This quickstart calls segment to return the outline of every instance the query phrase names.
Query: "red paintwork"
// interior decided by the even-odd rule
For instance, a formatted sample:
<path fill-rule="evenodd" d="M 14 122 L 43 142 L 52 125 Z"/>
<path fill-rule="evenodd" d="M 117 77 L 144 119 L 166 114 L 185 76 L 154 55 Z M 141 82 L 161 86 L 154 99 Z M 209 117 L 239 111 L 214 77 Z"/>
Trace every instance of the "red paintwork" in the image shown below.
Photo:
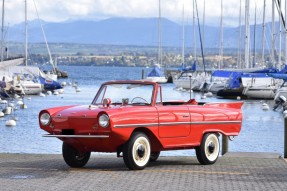
<path fill-rule="evenodd" d="M 73 129 L 75 135 L 108 135 L 110 138 L 59 138 L 63 141 L 68 142 L 78 149 L 85 151 L 110 152 L 115 152 L 121 148 L 121 146 L 127 142 L 134 131 L 142 131 L 146 133 L 150 140 L 153 151 L 181 149 L 189 149 L 200 145 L 203 135 L 208 132 L 215 132 L 230 136 L 237 136 L 240 132 L 242 121 L 242 112 L 241 110 L 242 102 L 225 103 L 211 103 L 200 105 L 193 99 L 187 102 L 181 101 L 164 102 L 156 103 L 157 94 L 161 95 L 161 88 L 157 83 L 142 81 L 113 81 L 102 84 L 102 88 L 104 84 L 123 83 L 133 83 L 150 84 L 154 86 L 152 104 L 148 106 L 116 105 L 102 106 L 91 106 L 87 105 L 81 106 L 69 106 L 46 109 L 41 111 L 39 115 L 47 111 L 52 117 L 52 122 L 46 126 L 40 125 L 41 128 L 51 134 L 60 135 L 67 129 Z M 110 124 L 108 128 L 103 128 L 98 125 L 98 116 L 105 112 L 110 117 Z"/>

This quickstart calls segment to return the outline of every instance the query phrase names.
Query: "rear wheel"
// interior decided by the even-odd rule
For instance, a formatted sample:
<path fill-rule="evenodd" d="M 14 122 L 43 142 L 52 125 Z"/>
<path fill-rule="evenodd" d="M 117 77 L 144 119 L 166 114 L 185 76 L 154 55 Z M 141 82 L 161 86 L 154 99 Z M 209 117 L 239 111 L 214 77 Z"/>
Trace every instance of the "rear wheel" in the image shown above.
<path fill-rule="evenodd" d="M 204 135 L 200 146 L 198 147 L 196 147 L 196 155 L 199 162 L 203 165 L 214 164 L 218 158 L 220 149 L 220 145 L 219 142 L 218 137 L 216 134 L 212 133 L 208 133 Z"/>
<path fill-rule="evenodd" d="M 90 157 L 91 152 L 80 152 L 70 145 L 64 142 L 63 141 L 62 149 L 63 157 L 67 165 L 71 166 L 69 167 L 74 167 L 79 168 L 85 166 L 88 161 Z"/>
<path fill-rule="evenodd" d="M 133 133 L 129 141 L 124 145 L 123 152 L 123 156 L 124 162 L 127 167 L 132 170 L 140 170 L 144 169 L 146 165 L 147 165 L 150 159 L 151 149 L 149 140 L 146 134 L 140 132 L 137 132 Z"/>
<path fill-rule="evenodd" d="M 155 151 L 151 152 L 151 153 L 149 162 L 155 162 L 158 158 L 160 154 L 160 151 Z"/>

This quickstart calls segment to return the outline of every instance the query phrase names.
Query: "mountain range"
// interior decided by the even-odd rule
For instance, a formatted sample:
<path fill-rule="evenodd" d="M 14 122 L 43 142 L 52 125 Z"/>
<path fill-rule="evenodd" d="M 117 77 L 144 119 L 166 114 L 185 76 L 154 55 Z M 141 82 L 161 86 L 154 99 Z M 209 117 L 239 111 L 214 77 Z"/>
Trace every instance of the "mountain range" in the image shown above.
<path fill-rule="evenodd" d="M 44 38 L 41 29 L 40 21 L 43 24 L 48 43 L 67 43 L 90 44 L 121 45 L 152 46 L 158 46 L 158 18 L 110 18 L 105 20 L 95 21 L 88 21 L 82 20 L 56 23 L 37 20 L 29 21 L 28 24 L 28 39 L 29 43 L 39 43 L 44 42 Z M 162 46 L 181 47 L 182 43 L 182 25 L 179 24 L 164 18 L 162 20 Z M 204 46 L 206 48 L 219 48 L 220 31 L 220 27 L 210 26 L 204 26 Z M 238 49 L 239 33 L 239 27 L 224 27 L 223 36 L 223 47 L 226 49 Z M 20 42 L 24 42 L 24 24 L 18 24 L 9 27 L 9 41 Z M 193 47 L 193 27 L 190 25 L 185 25 L 185 47 Z M 256 28 L 255 39 L 256 49 L 261 49 L 262 35 L 262 25 L 257 25 Z M 271 23 L 266 24 L 266 42 L 267 40 L 270 47 L 271 45 Z M 253 49 L 254 41 L 254 26 L 250 26 L 251 33 L 250 35 L 251 49 Z M 200 48 L 199 27 L 196 26 L 196 32 L 197 36 L 196 40 L 197 44 L 197 48 Z M 242 36 L 242 49 L 244 48 L 245 26 L 241 26 Z M 201 31 L 203 31 L 203 27 L 200 26 Z M 276 23 L 276 28 L 278 28 L 278 23 Z"/>

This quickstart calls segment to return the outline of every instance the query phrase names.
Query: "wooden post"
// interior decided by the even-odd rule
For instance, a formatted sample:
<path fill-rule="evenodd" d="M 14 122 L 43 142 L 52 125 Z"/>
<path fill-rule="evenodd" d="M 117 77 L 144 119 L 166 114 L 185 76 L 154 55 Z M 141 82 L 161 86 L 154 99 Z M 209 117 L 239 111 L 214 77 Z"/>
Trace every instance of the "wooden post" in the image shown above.
<path fill-rule="evenodd" d="M 284 118 L 284 157 L 286 160 L 287 156 L 287 115 L 285 115 Z"/>
<path fill-rule="evenodd" d="M 222 135 L 222 149 L 221 154 L 223 155 L 227 153 L 228 151 L 228 136 L 224 135 Z"/>
<path fill-rule="evenodd" d="M 144 79 L 144 69 L 142 69 L 142 79 Z"/>

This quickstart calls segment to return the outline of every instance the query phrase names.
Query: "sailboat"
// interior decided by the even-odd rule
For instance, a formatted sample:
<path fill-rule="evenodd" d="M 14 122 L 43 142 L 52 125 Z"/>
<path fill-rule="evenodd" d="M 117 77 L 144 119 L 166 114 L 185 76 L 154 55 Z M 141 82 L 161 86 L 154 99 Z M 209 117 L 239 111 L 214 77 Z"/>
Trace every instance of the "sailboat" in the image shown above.
<path fill-rule="evenodd" d="M 23 92 L 22 86 L 14 86 L 13 79 L 8 75 L 6 70 L 10 67 L 19 65 L 23 63 L 24 59 L 23 57 L 13 58 L 9 58 L 8 55 L 8 49 L 4 44 L 4 18 L 5 14 L 4 13 L 5 5 L 5 1 L 3 0 L 2 3 L 2 17 L 1 36 L 1 52 L 0 71 L 0 85 L 1 83 L 0 90 L 0 97 L 6 99 L 6 98 L 10 98 L 11 92 L 13 95 L 16 91 L 16 93 L 20 93 Z M 4 58 L 4 49 L 6 52 L 6 58 Z"/>
<path fill-rule="evenodd" d="M 158 64 L 156 64 L 152 70 L 148 75 L 146 79 L 146 80 L 159 83 L 165 83 L 167 82 L 167 78 L 166 78 L 164 73 L 161 68 L 162 64 L 162 53 L 161 36 L 161 4 L 160 0 L 159 1 L 159 10 L 158 27 L 158 60 Z"/>
<path fill-rule="evenodd" d="M 222 0 L 221 1 L 221 9 L 220 28 L 220 32 L 219 55 L 218 70 L 214 71 L 212 74 L 211 80 L 212 80 L 207 90 L 213 93 L 217 93 L 220 90 L 224 89 L 226 86 L 226 84 L 232 73 L 231 71 L 221 71 L 221 69 L 223 66 L 223 4 Z"/>
<path fill-rule="evenodd" d="M 186 67 L 185 65 L 184 52 L 185 47 L 184 46 L 185 39 L 184 41 L 185 34 L 184 25 L 184 6 L 183 9 L 183 22 L 182 27 L 183 25 L 182 34 L 182 65 L 179 69 L 180 73 L 181 72 L 180 76 L 176 79 L 174 81 L 176 88 L 190 89 L 195 91 L 199 91 L 208 80 L 209 82 L 210 76 L 204 73 L 206 72 L 197 71 L 196 68 L 197 61 L 196 56 L 196 41 L 195 22 L 195 6 L 193 6 L 193 26 L 194 44 L 194 61 L 192 66 L 190 67 Z M 193 1 L 193 5 L 195 4 L 195 1 Z"/>
<path fill-rule="evenodd" d="M 27 1 L 25 1 L 25 53 L 24 66 L 10 66 L 5 69 L 5 71 L 6 75 L 11 77 L 13 80 L 13 84 L 12 82 L 13 87 L 22 87 L 23 91 L 23 94 L 32 95 L 36 95 L 43 91 L 44 90 L 53 90 L 62 88 L 60 84 L 56 81 L 58 75 L 54 74 L 50 74 L 52 73 L 47 74 L 43 73 L 39 68 L 39 67 L 32 66 L 28 66 L 28 53 L 27 48 L 28 50 L 27 28 Z M 51 60 L 51 56 L 48 45 L 46 44 L 50 57 L 50 62 Z M 41 25 L 42 30 L 44 38 L 47 43 L 46 39 L 45 34 Z M 53 67 L 53 63 L 51 62 L 51 63 Z M 36 9 L 36 4 L 35 7 Z M 38 11 L 37 14 L 38 16 Z"/>
<path fill-rule="evenodd" d="M 184 40 L 185 35 L 184 18 L 184 6 L 183 4 L 182 21 L 182 62 L 181 66 L 178 70 L 181 72 L 180 76 L 175 78 L 173 82 L 175 84 L 176 88 L 191 89 L 192 83 L 194 79 L 190 79 L 193 77 L 193 72 L 195 71 L 195 67 L 194 69 L 194 70 L 186 68 L 185 63 L 185 38 Z M 195 66 L 195 62 L 194 65 Z"/>
<path fill-rule="evenodd" d="M 274 68 L 273 71 L 268 71 L 261 74 L 250 74 L 244 75 L 241 77 L 243 86 L 244 86 L 243 94 L 251 98 L 272 99 L 275 97 L 277 89 L 280 87 L 284 80 L 275 78 L 271 77 L 274 76 L 278 74 L 283 71 L 278 72 L 278 69 Z M 272 4 L 272 34 L 273 34 L 274 34 L 275 28 L 274 22 L 275 10 L 275 1 L 273 1 Z M 272 48 L 271 57 L 274 63 L 275 58 L 274 54 L 275 48 L 275 40 L 274 35 L 273 35 L 272 36 Z M 279 5 L 278 10 L 279 14 L 281 15 L 281 8 Z M 279 64 L 281 61 L 281 56 L 279 56 Z M 264 13 L 265 11 L 265 0 L 264 2 Z M 264 21 L 263 23 L 263 28 L 264 26 Z M 264 59 L 263 55 L 262 57 L 264 61 Z M 256 20 L 256 15 L 255 18 Z M 256 26 L 256 21 L 255 24 Z M 263 49 L 264 51 L 264 46 Z"/>

